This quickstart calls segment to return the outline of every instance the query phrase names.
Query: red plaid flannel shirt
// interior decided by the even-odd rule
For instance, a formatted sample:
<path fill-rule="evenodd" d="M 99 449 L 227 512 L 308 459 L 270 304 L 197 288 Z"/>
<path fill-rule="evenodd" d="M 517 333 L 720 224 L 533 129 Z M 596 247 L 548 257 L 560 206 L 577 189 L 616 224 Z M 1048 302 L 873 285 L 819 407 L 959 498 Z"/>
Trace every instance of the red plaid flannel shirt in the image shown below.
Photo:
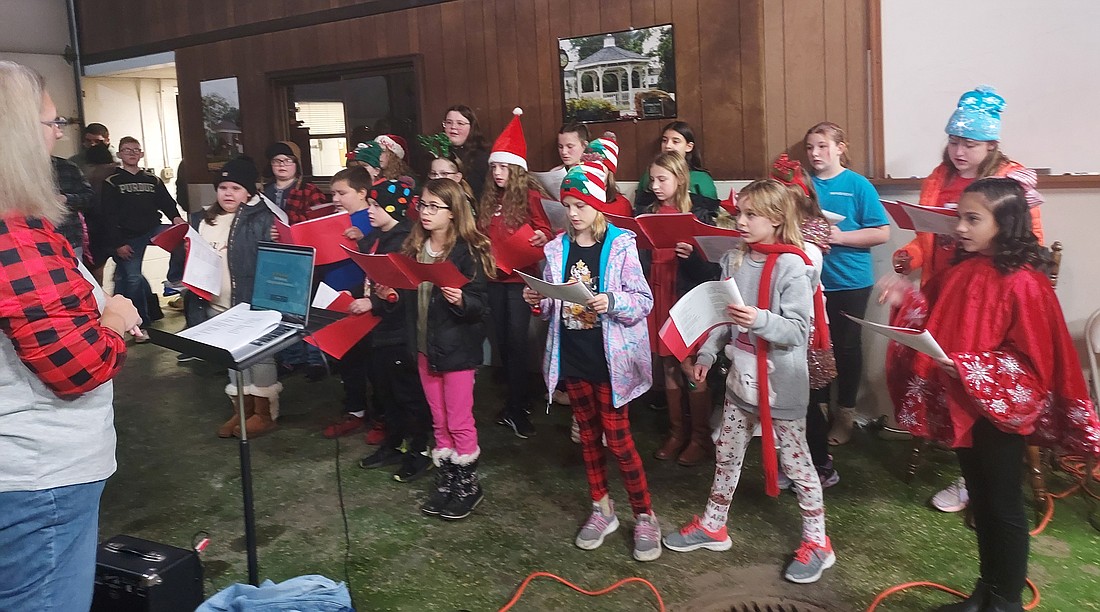
<path fill-rule="evenodd" d="M 323 192 L 313 184 L 299 180 L 299 186 L 289 189 L 284 204 L 286 213 L 291 224 L 298 223 L 309 220 L 308 212 L 314 207 L 326 204 L 327 200 Z"/>
<path fill-rule="evenodd" d="M 90 391 L 113 378 L 122 367 L 126 353 L 125 341 L 119 334 L 100 325 L 99 311 L 90 284 L 80 273 L 71 247 L 48 221 L 11 215 L 0 220 L 0 327 L 12 342 L 21 361 L 45 384 L 61 398 L 70 399 Z"/>

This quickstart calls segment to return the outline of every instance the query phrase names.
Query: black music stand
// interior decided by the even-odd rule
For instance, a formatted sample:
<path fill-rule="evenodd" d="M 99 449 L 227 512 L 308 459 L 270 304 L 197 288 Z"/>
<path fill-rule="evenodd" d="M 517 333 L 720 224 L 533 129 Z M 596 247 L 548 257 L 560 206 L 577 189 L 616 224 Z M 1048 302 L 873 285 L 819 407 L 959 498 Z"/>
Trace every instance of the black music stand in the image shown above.
<path fill-rule="evenodd" d="M 249 584 L 259 586 L 255 520 L 253 500 L 250 454 L 250 449 L 245 426 L 245 406 L 243 394 L 242 372 L 267 357 L 299 341 L 302 334 L 296 334 L 274 343 L 242 361 L 236 361 L 230 352 L 224 349 L 202 343 L 154 328 L 148 328 L 147 331 L 153 344 L 181 353 L 190 354 L 216 366 L 236 371 L 238 407 L 240 422 L 239 451 L 245 530 L 245 538 L 249 580 Z"/>

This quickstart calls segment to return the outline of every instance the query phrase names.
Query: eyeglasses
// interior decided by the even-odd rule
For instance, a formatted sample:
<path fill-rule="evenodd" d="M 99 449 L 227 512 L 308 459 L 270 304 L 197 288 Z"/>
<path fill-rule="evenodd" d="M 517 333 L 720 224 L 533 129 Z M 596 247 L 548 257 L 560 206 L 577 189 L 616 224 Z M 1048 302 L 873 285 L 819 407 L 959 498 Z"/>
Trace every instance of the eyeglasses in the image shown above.
<path fill-rule="evenodd" d="M 456 171 L 454 172 L 431 172 L 428 174 L 429 178 L 435 179 L 442 178 L 448 178 L 460 174 L 460 173 Z"/>
<path fill-rule="evenodd" d="M 68 119 L 64 118 L 58 118 L 53 120 L 47 121 L 40 121 L 45 126 L 51 127 L 53 128 L 62 129 L 73 123 L 73 122 Z"/>
<path fill-rule="evenodd" d="M 427 204 L 421 202 L 416 205 L 416 210 L 421 213 L 426 213 L 432 215 L 436 214 L 441 210 L 449 210 L 451 206 L 441 206 L 433 203 Z"/>
<path fill-rule="evenodd" d="M 290 166 L 296 164 L 295 160 L 288 158 L 277 158 L 271 160 L 272 166 Z"/>
<path fill-rule="evenodd" d="M 470 122 L 458 121 L 444 121 L 441 125 L 445 128 L 456 128 L 470 126 Z"/>
<path fill-rule="evenodd" d="M 122 154 L 141 154 L 143 151 L 139 148 L 122 148 L 118 151 Z"/>

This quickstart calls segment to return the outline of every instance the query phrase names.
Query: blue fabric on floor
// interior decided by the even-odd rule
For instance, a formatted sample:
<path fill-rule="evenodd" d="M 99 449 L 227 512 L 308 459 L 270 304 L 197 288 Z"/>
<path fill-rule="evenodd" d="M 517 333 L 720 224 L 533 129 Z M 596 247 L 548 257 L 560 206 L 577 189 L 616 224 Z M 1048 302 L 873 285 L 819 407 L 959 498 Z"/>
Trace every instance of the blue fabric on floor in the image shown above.
<path fill-rule="evenodd" d="M 234 584 L 219 592 L 197 608 L 195 612 L 354 612 L 348 590 L 344 583 L 337 583 L 321 575 L 306 575 L 292 578 L 278 584 L 266 579 L 259 587 L 245 584 Z"/>

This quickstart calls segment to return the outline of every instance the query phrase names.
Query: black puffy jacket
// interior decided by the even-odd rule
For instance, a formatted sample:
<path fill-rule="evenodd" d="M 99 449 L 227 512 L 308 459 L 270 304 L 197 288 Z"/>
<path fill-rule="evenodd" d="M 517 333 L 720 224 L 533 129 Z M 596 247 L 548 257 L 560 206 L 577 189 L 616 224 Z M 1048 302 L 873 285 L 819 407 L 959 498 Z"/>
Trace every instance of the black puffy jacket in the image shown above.
<path fill-rule="evenodd" d="M 382 319 L 379 323 L 364 339 L 369 346 L 377 348 L 403 345 L 407 342 L 406 321 L 406 310 L 410 305 L 403 299 L 391 304 L 381 299 L 377 293 L 372 293 L 370 297 L 372 304 L 372 312 L 381 315 Z M 376 229 L 358 241 L 358 249 L 363 253 L 384 254 L 400 252 L 404 241 L 410 232 L 411 222 L 407 219 L 403 219 L 386 233 Z M 350 292 L 357 298 L 364 296 L 361 285 Z M 416 309 L 414 299 L 412 308 Z"/>

